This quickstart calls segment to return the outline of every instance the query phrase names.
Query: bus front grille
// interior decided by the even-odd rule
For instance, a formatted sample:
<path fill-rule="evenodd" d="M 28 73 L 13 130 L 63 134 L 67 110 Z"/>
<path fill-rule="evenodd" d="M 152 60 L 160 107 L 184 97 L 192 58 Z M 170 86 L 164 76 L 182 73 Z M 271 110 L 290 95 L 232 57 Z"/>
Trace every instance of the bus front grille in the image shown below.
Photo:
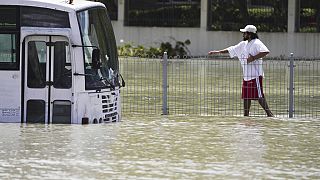
<path fill-rule="evenodd" d="M 102 112 L 104 116 L 104 122 L 115 122 L 119 120 L 118 111 L 118 96 L 114 93 L 106 95 L 104 95 L 102 97 Z"/>

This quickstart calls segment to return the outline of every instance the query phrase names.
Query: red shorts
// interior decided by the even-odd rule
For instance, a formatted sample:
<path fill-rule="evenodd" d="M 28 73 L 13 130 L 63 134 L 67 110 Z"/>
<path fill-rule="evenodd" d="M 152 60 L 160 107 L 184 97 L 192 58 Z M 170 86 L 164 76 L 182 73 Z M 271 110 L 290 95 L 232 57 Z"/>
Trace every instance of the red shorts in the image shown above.
<path fill-rule="evenodd" d="M 260 78 L 256 78 L 248 81 L 243 80 L 242 91 L 242 99 L 255 99 L 264 98 L 264 96 L 262 84 L 263 77 L 261 76 L 258 77 Z"/>

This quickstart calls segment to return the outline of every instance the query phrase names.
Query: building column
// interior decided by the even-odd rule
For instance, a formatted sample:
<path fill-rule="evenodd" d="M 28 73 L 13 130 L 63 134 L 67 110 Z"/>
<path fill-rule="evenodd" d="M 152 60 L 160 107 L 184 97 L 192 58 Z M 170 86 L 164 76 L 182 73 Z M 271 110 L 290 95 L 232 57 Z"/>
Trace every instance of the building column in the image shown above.
<path fill-rule="evenodd" d="M 296 18 L 298 15 L 296 10 L 299 0 L 288 0 L 288 25 L 287 23 L 288 27 L 288 33 L 295 32 L 296 26 L 295 28 L 296 22 Z"/>
<path fill-rule="evenodd" d="M 112 23 L 114 30 L 117 46 L 122 46 L 124 41 L 125 36 L 124 35 L 124 29 L 125 31 L 124 25 L 125 7 L 124 9 L 125 0 L 118 0 L 118 20 L 116 21 L 112 21 Z"/>
<path fill-rule="evenodd" d="M 126 0 L 118 0 L 118 22 L 119 20 L 122 24 L 124 21 L 124 15 L 125 11 L 124 6 L 125 2 L 124 1 Z"/>
<path fill-rule="evenodd" d="M 295 52 L 294 52 L 295 48 L 295 35 L 296 26 L 297 10 L 297 6 L 299 2 L 299 0 L 288 0 L 288 18 L 287 27 L 288 25 L 287 31 L 288 35 L 287 37 L 288 49 L 287 56 L 290 56 L 290 53 L 294 53 L 294 56 L 296 55 Z"/>
<path fill-rule="evenodd" d="M 200 22 L 200 27 L 201 29 L 205 29 L 206 31 L 207 23 L 207 10 L 208 0 L 201 0 L 201 7 Z"/>

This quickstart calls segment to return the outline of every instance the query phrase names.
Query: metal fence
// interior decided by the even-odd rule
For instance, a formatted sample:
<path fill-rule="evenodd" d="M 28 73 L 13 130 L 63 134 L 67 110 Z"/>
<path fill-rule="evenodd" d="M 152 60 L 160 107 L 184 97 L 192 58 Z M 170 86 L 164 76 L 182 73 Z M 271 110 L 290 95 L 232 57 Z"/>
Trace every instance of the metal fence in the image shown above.
<path fill-rule="evenodd" d="M 155 58 L 137 58 L 128 57 L 126 58 L 120 58 L 121 73 L 126 80 L 126 87 L 121 90 L 122 100 L 122 110 L 123 114 L 137 113 L 150 114 L 159 114 L 192 115 L 219 116 L 243 116 L 243 100 L 241 99 L 242 75 L 242 71 L 239 60 L 222 57 L 218 58 L 206 57 L 196 57 L 185 59 L 168 58 L 166 64 L 163 57 Z M 292 58 L 292 65 L 290 69 L 290 59 L 277 58 L 264 60 L 263 66 L 265 74 L 263 85 L 264 93 L 270 108 L 275 116 L 280 117 L 289 117 L 316 118 L 320 116 L 320 74 L 319 67 L 320 59 L 315 59 Z M 253 101 L 250 112 L 250 116 L 265 116 L 265 112 L 256 101 Z M 167 83 L 167 87 L 162 83 Z M 289 111 L 291 106 L 291 114 Z"/>

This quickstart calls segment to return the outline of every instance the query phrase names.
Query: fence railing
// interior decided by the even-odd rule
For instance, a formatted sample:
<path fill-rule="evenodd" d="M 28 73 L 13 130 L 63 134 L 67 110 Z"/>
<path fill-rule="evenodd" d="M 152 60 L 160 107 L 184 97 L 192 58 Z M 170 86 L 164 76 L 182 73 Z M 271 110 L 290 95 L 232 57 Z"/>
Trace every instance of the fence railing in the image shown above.
<path fill-rule="evenodd" d="M 120 59 L 121 73 L 126 80 L 126 87 L 121 90 L 122 100 L 122 110 L 123 114 L 137 113 L 154 114 L 198 115 L 215 116 L 243 116 L 243 100 L 241 99 L 242 75 L 242 70 L 239 61 L 235 59 L 211 57 L 198 57 L 183 59 L 168 58 L 165 62 L 162 57 L 158 58 L 150 58 L 124 57 Z M 263 65 L 265 76 L 263 83 L 263 87 L 265 96 L 270 108 L 275 116 L 280 117 L 291 117 L 316 118 L 320 116 L 320 74 L 319 67 L 320 59 L 309 59 L 297 58 L 291 57 L 291 69 L 290 66 L 290 59 L 277 58 L 264 60 Z M 265 116 L 265 112 L 255 100 L 251 105 L 250 116 Z M 162 72 L 167 72 L 166 76 Z"/>

